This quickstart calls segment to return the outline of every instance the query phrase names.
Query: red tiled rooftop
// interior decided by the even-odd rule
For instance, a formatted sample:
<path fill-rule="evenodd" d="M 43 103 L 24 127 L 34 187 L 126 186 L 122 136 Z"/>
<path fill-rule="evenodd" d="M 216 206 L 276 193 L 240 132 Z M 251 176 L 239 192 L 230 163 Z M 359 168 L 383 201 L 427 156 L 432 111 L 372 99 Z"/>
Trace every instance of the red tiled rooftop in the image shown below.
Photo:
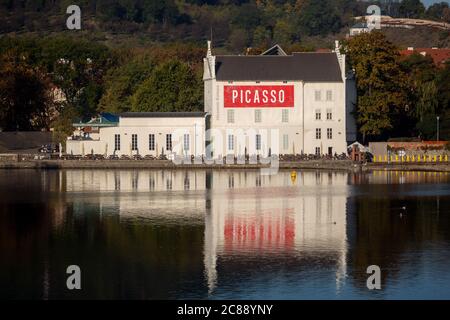
<path fill-rule="evenodd" d="M 442 66 L 446 61 L 450 61 L 450 49 L 448 48 L 442 48 L 444 49 L 436 48 L 409 48 L 407 49 L 399 51 L 402 56 L 409 56 L 413 54 L 414 53 L 423 54 L 421 55 L 429 56 L 433 59 L 434 63 L 438 66 Z"/>

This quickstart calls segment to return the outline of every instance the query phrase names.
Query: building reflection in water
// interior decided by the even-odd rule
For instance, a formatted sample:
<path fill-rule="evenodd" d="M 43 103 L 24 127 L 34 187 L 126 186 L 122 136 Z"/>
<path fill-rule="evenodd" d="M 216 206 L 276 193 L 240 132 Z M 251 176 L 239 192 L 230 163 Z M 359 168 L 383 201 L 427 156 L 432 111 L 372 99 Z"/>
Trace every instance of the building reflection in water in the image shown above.
<path fill-rule="evenodd" d="M 160 218 L 173 219 L 177 217 L 185 221 L 190 218 L 203 219 L 205 208 L 204 194 L 206 179 L 206 171 L 158 171 L 136 170 L 112 171 L 108 170 L 102 171 L 73 170 L 61 173 L 66 175 L 68 194 L 82 192 L 88 194 L 102 193 L 101 197 L 92 199 L 99 202 L 101 214 L 104 211 L 119 213 L 121 219 L 134 218 Z M 84 205 L 87 200 L 84 196 L 81 201 Z M 77 201 L 75 196 L 74 201 Z"/>
<path fill-rule="evenodd" d="M 404 298 L 409 292 L 415 296 L 440 298 L 450 282 L 447 262 L 450 257 L 450 192 L 449 175 L 430 172 L 404 172 L 344 173 L 312 171 L 282 172 L 274 176 L 260 176 L 258 171 L 150 170 L 64 170 L 60 171 L 8 170 L 0 173 L 0 297 L 52 299 L 59 298 L 153 299 L 220 298 L 309 298 L 315 293 L 317 298 L 346 298 L 375 297 L 366 288 L 366 266 L 376 264 L 382 268 L 382 297 Z M 65 267 L 75 261 L 88 271 L 84 289 L 76 295 L 66 290 Z"/>
<path fill-rule="evenodd" d="M 233 256 L 237 258 L 255 256 L 277 258 L 281 261 L 286 258 L 294 258 L 304 255 L 312 255 L 319 259 L 329 261 L 336 267 L 336 283 L 338 287 L 346 271 L 346 254 L 347 250 L 346 229 L 347 173 L 300 173 L 296 178 L 291 176 L 290 172 L 282 172 L 275 176 L 261 176 L 258 172 L 216 171 L 211 174 L 212 188 L 210 195 L 211 202 L 205 220 L 205 265 L 210 292 L 216 287 L 218 277 L 216 267 L 218 257 Z"/>
<path fill-rule="evenodd" d="M 281 259 L 313 256 L 335 268 L 337 289 L 346 272 L 347 237 L 346 232 L 347 173 L 315 172 L 299 172 L 297 176 L 291 176 L 291 172 L 282 172 L 273 176 L 261 176 L 258 171 L 207 171 L 201 170 L 179 171 L 142 171 L 103 171 L 70 170 L 60 173 L 65 177 L 67 193 L 111 192 L 111 197 L 101 196 L 100 211 L 117 208 L 121 220 L 134 219 L 178 219 L 182 221 L 202 219 L 204 224 L 204 265 L 207 284 L 211 293 L 218 284 L 217 264 L 218 258 L 233 257 L 238 260 L 242 257 L 261 257 L 266 256 Z M 131 195 L 117 197 L 117 192 Z M 83 198 L 83 204 L 88 200 Z"/>

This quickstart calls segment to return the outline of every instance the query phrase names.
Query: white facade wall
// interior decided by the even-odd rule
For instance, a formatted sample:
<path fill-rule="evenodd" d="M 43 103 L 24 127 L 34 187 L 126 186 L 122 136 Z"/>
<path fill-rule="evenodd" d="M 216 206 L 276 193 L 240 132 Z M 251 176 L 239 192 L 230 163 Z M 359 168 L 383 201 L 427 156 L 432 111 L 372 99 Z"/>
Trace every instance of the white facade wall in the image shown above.
<path fill-rule="evenodd" d="M 105 142 L 100 140 L 66 140 L 66 153 L 74 155 L 85 155 L 93 153 L 94 154 L 105 154 Z"/>
<path fill-rule="evenodd" d="M 123 155 L 131 156 L 137 154 L 144 156 L 149 155 L 158 156 L 163 152 L 167 155 L 192 155 L 199 156 L 204 155 L 205 137 L 205 117 L 120 117 L 118 127 L 100 128 L 100 137 L 98 141 L 85 140 L 83 141 L 77 141 L 67 140 L 66 153 L 77 155 L 85 155 L 90 153 L 106 155 L 107 156 L 115 154 L 119 157 Z M 166 142 L 168 133 L 172 135 L 172 151 L 167 150 Z M 137 149 L 132 151 L 132 136 L 137 134 Z M 120 135 L 120 149 L 115 151 L 115 139 L 116 135 Z M 150 150 L 149 135 L 154 133 L 154 150 Z M 185 133 L 189 136 L 188 141 L 188 149 L 184 150 L 184 137 Z"/>
<path fill-rule="evenodd" d="M 332 147 L 332 154 L 346 152 L 346 104 L 345 87 L 344 83 L 306 83 L 299 81 L 241 82 L 217 81 L 214 79 L 205 81 L 212 83 L 212 91 L 209 84 L 205 84 L 205 94 L 212 94 L 212 97 L 205 97 L 205 111 L 209 111 L 211 115 L 210 120 L 214 144 L 213 148 L 215 156 L 231 154 L 238 155 L 243 153 L 247 147 L 247 154 L 260 154 L 267 156 L 270 147 L 272 154 L 297 154 L 304 153 L 313 155 L 316 151 L 316 146 L 320 148 L 321 154 L 328 154 L 328 148 Z M 224 108 L 224 87 L 228 85 L 293 85 L 295 101 L 294 108 Z M 262 135 L 262 148 L 258 152 L 255 147 L 255 139 L 257 133 Z M 234 134 L 234 150 L 228 149 L 228 138 L 230 134 Z M 227 110 L 234 110 L 234 123 L 228 123 Z M 261 110 L 261 122 L 255 122 L 255 110 Z M 283 109 L 288 110 L 288 122 L 282 122 Z M 321 139 L 316 139 L 316 128 L 321 128 Z M 315 91 L 320 91 L 321 101 L 316 101 Z M 321 120 L 316 120 L 316 110 L 320 110 Z M 327 138 L 327 129 L 331 129 L 332 139 Z M 327 111 L 331 111 L 332 119 L 327 121 Z M 327 91 L 331 91 L 331 100 L 327 102 Z M 287 146 L 284 140 L 284 135 L 288 135 Z M 239 139 L 239 132 L 246 135 Z"/>
<path fill-rule="evenodd" d="M 204 95 L 205 107 L 204 111 L 210 114 L 210 122 L 213 157 L 229 155 L 242 155 L 246 152 L 250 155 L 259 154 L 265 156 L 272 154 L 316 154 L 316 148 L 320 148 L 320 154 L 336 154 L 347 153 L 347 131 L 346 124 L 347 110 L 345 74 L 345 55 L 336 54 L 341 70 L 343 82 L 314 82 L 292 81 L 217 81 L 215 71 L 215 56 L 207 56 L 204 60 Z M 294 108 L 267 107 L 257 108 L 252 107 L 236 108 L 224 108 L 224 86 L 294 86 Z M 256 134 L 261 134 L 262 145 L 260 150 L 256 150 Z M 227 116 L 228 110 L 234 110 L 234 123 L 230 123 Z M 289 110 L 288 122 L 282 122 L 283 109 Z M 255 110 L 261 110 L 261 122 L 255 122 Z M 233 135 L 234 141 L 232 150 L 229 147 L 228 135 Z M 320 120 L 316 120 L 316 113 L 320 109 L 321 116 Z M 316 101 L 316 91 L 320 91 L 320 100 Z M 331 91 L 331 99 L 327 101 L 327 91 Z M 327 111 L 331 111 L 332 119 L 327 119 Z M 320 129 L 320 138 L 316 138 L 316 129 Z M 331 139 L 326 133 L 331 128 Z"/>

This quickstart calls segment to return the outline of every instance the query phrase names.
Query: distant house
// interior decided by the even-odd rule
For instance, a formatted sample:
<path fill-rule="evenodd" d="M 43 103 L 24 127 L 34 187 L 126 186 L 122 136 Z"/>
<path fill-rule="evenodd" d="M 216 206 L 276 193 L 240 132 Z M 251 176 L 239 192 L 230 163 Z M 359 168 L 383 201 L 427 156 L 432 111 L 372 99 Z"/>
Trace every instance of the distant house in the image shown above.
<path fill-rule="evenodd" d="M 370 151 L 369 148 L 365 147 L 364 145 L 357 141 L 353 142 L 353 143 L 348 145 L 347 150 L 348 148 L 348 153 L 351 153 L 351 151 L 354 147 L 358 149 L 361 152 L 368 152 Z"/>
<path fill-rule="evenodd" d="M 450 61 L 450 49 L 448 48 L 435 48 L 437 47 L 429 48 L 420 48 L 408 47 L 407 49 L 403 50 L 400 51 L 401 56 L 405 56 L 406 57 L 416 53 L 420 54 L 424 56 L 428 56 L 432 58 L 435 65 L 439 67 L 443 67 L 447 61 Z"/>
<path fill-rule="evenodd" d="M 354 36 L 363 33 L 370 32 L 370 30 L 368 27 L 367 23 L 360 22 L 354 25 L 350 28 L 350 36 Z"/>

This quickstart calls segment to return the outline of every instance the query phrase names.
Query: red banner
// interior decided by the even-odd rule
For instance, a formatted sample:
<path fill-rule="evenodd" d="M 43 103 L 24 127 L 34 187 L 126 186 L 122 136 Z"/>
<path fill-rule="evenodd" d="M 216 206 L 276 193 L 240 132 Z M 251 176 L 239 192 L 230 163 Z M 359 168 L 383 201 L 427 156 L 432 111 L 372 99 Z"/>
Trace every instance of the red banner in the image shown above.
<path fill-rule="evenodd" d="M 281 108 L 294 107 L 294 86 L 224 86 L 224 107 L 227 108 L 264 108 Z"/>

